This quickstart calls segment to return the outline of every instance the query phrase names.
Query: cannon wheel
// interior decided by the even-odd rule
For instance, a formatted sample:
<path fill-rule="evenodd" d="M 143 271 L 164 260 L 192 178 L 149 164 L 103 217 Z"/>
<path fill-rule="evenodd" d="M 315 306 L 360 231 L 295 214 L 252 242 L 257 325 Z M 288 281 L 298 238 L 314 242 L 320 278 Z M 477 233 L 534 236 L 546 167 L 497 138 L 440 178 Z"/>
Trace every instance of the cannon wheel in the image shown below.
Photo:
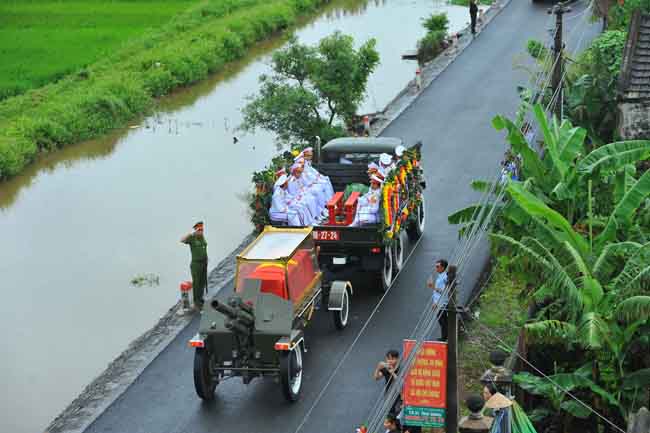
<path fill-rule="evenodd" d="M 302 382 L 302 356 L 300 343 L 297 343 L 292 350 L 280 353 L 280 371 L 282 391 L 287 401 L 294 402 L 299 400 Z"/>
<path fill-rule="evenodd" d="M 194 379 L 195 391 L 200 398 L 204 400 L 209 401 L 214 399 L 215 389 L 219 381 L 219 380 L 210 373 L 209 365 L 210 361 L 208 352 L 203 348 L 197 348 L 195 352 L 194 361 Z"/>
<path fill-rule="evenodd" d="M 347 289 L 342 292 L 341 310 L 332 310 L 332 315 L 335 327 L 340 330 L 344 329 L 347 326 L 349 317 L 349 292 Z"/>
<path fill-rule="evenodd" d="M 401 231 L 397 236 L 397 237 L 393 246 L 392 245 L 393 255 L 393 260 L 395 274 L 396 273 L 400 272 L 404 264 L 404 241 L 403 234 Z"/>
<path fill-rule="evenodd" d="M 424 197 L 422 197 L 418 206 L 414 211 L 416 218 L 407 228 L 407 232 L 410 240 L 414 241 L 420 238 L 424 232 L 426 219 L 425 210 L 426 206 Z"/>

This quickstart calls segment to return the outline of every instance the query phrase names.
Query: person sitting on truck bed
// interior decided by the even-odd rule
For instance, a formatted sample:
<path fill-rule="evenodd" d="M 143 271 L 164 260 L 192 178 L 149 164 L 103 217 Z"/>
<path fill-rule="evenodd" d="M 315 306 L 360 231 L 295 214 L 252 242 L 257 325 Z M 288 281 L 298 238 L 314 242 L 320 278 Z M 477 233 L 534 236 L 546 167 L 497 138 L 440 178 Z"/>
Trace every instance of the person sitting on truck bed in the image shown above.
<path fill-rule="evenodd" d="M 328 176 L 324 176 L 315 169 L 312 164 L 313 154 L 313 148 L 308 147 L 303 150 L 301 154 L 303 157 L 305 162 L 304 167 L 304 172 L 309 178 L 313 179 L 320 184 L 324 186 L 327 201 L 334 195 L 334 190 L 330 180 Z"/>
<path fill-rule="evenodd" d="M 381 186 L 384 180 L 377 175 L 372 175 L 370 182 L 370 190 L 358 199 L 356 215 L 350 226 L 353 227 L 359 226 L 363 224 L 374 224 L 379 222 L 378 213 L 381 200 Z"/>
<path fill-rule="evenodd" d="M 391 155 L 385 153 L 381 153 L 379 160 L 379 172 L 385 179 L 390 172 L 395 168 Z"/>
<path fill-rule="evenodd" d="M 328 178 L 327 181 L 324 177 L 320 177 L 320 173 L 311 166 L 301 153 L 294 161 L 302 165 L 303 169 L 303 177 L 310 189 L 318 199 L 320 204 L 324 207 L 332 196 L 333 194 L 333 189 L 331 189 L 331 185 Z"/>
<path fill-rule="evenodd" d="M 288 191 L 300 203 L 304 204 L 309 210 L 314 219 L 312 223 L 321 218 L 321 213 L 325 213 L 324 204 L 320 204 L 317 199 L 312 193 L 305 182 L 303 176 L 303 170 L 302 165 L 296 163 L 291 166 L 291 176 L 289 180 Z"/>
<path fill-rule="evenodd" d="M 286 223 L 290 226 L 304 226 L 312 224 L 313 218 L 306 206 L 296 200 L 288 191 L 289 178 L 286 174 L 282 174 L 279 179 L 275 182 L 271 206 L 269 210 L 270 217 L 272 221 L 277 222 Z"/>
<path fill-rule="evenodd" d="M 327 203 L 328 199 L 326 192 L 322 185 L 318 183 L 315 179 L 308 175 L 305 169 L 305 159 L 299 156 L 294 159 L 294 163 L 301 165 L 302 173 L 301 178 L 304 185 L 315 198 L 317 203 L 319 207 L 324 209 Z"/>

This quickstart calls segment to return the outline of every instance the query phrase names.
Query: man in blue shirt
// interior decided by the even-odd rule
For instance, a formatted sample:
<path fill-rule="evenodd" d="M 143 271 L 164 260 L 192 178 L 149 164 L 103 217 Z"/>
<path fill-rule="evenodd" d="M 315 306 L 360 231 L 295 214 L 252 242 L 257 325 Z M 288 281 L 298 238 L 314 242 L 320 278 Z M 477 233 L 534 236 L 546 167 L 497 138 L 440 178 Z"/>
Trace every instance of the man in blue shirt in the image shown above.
<path fill-rule="evenodd" d="M 438 274 L 432 287 L 433 291 L 432 299 L 434 304 L 434 309 L 438 304 L 442 310 L 439 320 L 441 331 L 441 341 L 447 341 L 447 313 L 446 308 L 448 301 L 448 294 L 446 293 L 446 289 L 448 281 L 447 269 L 448 263 L 445 259 L 439 259 L 435 264 L 435 269 Z"/>

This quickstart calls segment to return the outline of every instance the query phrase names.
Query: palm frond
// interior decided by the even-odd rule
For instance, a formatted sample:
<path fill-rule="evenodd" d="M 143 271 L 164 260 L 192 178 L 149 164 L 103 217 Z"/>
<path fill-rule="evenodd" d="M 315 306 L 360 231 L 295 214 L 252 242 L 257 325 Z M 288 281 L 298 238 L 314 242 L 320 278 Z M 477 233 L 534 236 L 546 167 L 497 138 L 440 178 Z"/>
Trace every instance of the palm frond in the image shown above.
<path fill-rule="evenodd" d="M 616 243 L 606 244 L 593 266 L 592 271 L 593 276 L 601 281 L 605 280 L 605 277 L 611 274 L 614 265 L 614 261 L 622 256 L 624 258 L 630 257 L 640 249 L 642 245 L 636 242 L 620 242 Z"/>
<path fill-rule="evenodd" d="M 628 323 L 640 320 L 650 320 L 650 296 L 645 296 L 641 295 L 631 297 L 623 301 L 616 307 L 615 314 L 618 319 L 627 323 Z"/>
<path fill-rule="evenodd" d="M 628 164 L 632 164 L 650 157 L 650 141 L 646 140 L 630 140 L 610 143 L 599 147 L 594 150 L 581 160 L 578 165 L 578 172 L 582 174 L 592 174 L 597 168 L 602 172 L 615 172 L 622 168 Z"/>
<path fill-rule="evenodd" d="M 599 247 L 603 246 L 608 242 L 615 240 L 618 229 L 629 224 L 633 215 L 648 195 L 650 195 L 650 171 L 646 171 L 637 181 L 631 189 L 626 192 L 622 200 L 618 202 L 614 210 L 609 216 L 607 224 L 604 229 L 595 240 L 595 244 Z"/>
<path fill-rule="evenodd" d="M 537 322 L 524 324 L 524 327 L 527 338 L 531 338 L 538 342 L 548 344 L 562 344 L 567 345 L 576 340 L 577 332 L 575 325 L 557 320 L 545 320 Z"/>
<path fill-rule="evenodd" d="M 628 286 L 629 283 L 637 277 L 639 273 L 643 270 L 650 261 L 650 242 L 642 245 L 626 262 L 622 270 L 611 282 L 611 286 L 616 289 L 620 289 Z"/>
<path fill-rule="evenodd" d="M 608 332 L 608 324 L 597 314 L 593 312 L 590 312 L 583 315 L 577 329 L 577 339 L 579 344 L 586 349 L 593 350 L 601 348 L 606 340 Z"/>

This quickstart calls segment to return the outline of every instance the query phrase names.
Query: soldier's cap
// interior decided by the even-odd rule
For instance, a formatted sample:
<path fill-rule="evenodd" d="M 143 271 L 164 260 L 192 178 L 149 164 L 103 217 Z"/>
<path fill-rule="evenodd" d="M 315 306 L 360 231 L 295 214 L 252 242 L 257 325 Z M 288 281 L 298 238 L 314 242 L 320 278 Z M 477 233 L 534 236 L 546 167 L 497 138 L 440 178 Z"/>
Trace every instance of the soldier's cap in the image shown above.
<path fill-rule="evenodd" d="M 282 174 L 279 179 L 276 181 L 274 186 L 277 188 L 278 187 L 280 187 L 285 184 L 288 180 L 289 179 L 287 175 L 286 174 Z"/>
<path fill-rule="evenodd" d="M 386 165 L 390 165 L 392 161 L 392 157 L 388 154 L 386 153 L 382 153 L 379 159 L 381 164 Z"/>
<path fill-rule="evenodd" d="M 303 150 L 303 153 L 313 153 L 313 149 L 312 147 L 308 147 Z"/>
<path fill-rule="evenodd" d="M 379 170 L 380 167 L 374 162 L 370 162 L 368 165 L 368 171 L 373 170 Z"/>
<path fill-rule="evenodd" d="M 297 170 L 297 169 L 302 168 L 301 164 L 297 162 L 293 164 L 290 169 L 292 173 L 293 172 Z"/>
<path fill-rule="evenodd" d="M 282 168 L 277 171 L 276 171 L 275 175 L 278 176 L 278 177 L 284 175 L 282 174 L 286 174 L 286 170 L 284 167 Z"/>
<path fill-rule="evenodd" d="M 198 221 L 200 222 L 195 223 L 193 227 L 195 229 L 203 228 L 204 224 L 204 222 L 202 221 Z"/>
<path fill-rule="evenodd" d="M 372 182 L 373 181 L 377 182 L 381 184 L 383 183 L 383 179 L 376 175 L 372 175 L 370 178 Z"/>

